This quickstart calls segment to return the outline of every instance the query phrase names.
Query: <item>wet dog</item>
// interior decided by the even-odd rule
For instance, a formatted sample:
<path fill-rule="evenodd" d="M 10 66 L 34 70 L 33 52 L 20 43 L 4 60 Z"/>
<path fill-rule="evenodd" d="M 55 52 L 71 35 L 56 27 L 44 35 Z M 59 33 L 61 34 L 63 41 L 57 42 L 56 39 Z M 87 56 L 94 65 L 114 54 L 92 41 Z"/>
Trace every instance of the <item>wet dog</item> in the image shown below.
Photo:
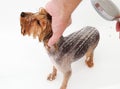
<path fill-rule="evenodd" d="M 59 40 L 51 47 L 50 48 L 47 44 L 49 40 L 53 33 L 52 30 L 51 25 L 52 21 L 52 17 L 48 14 L 44 8 L 42 8 L 38 11 L 40 12 L 33 13 L 29 12 L 22 12 L 20 18 L 21 29 L 21 33 L 24 35 L 33 35 L 33 37 L 38 37 L 39 41 L 44 43 L 44 45 L 47 51 L 49 56 L 50 56 L 51 60 L 53 63 L 53 72 L 49 74 L 48 78 L 47 79 L 51 81 L 55 79 L 57 74 L 57 69 L 61 71 L 64 75 L 64 78 L 60 89 L 66 89 L 68 81 L 70 77 L 72 72 L 71 67 L 71 63 L 76 61 L 85 55 L 86 57 L 85 63 L 86 63 L 88 67 L 92 67 L 94 65 L 93 60 L 93 56 L 94 50 L 96 47 L 99 41 L 99 32 L 93 27 L 88 26 L 83 28 L 80 30 L 69 35 L 65 37 L 61 36 Z"/>

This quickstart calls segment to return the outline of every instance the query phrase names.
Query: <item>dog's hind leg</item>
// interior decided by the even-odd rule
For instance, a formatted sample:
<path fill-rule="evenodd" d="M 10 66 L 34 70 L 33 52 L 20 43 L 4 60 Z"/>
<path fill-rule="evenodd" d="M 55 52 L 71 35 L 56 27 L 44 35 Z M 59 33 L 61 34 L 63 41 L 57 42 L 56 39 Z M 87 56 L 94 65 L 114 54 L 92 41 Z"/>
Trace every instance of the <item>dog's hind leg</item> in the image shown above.
<path fill-rule="evenodd" d="M 89 48 L 86 54 L 86 58 L 85 62 L 88 67 L 93 67 L 94 63 L 93 62 L 94 48 L 90 48 L 90 50 Z"/>
<path fill-rule="evenodd" d="M 55 80 L 57 73 L 57 68 L 56 70 L 55 66 L 53 66 L 53 70 L 52 73 L 50 73 L 47 79 L 48 80 L 53 81 L 51 80 Z"/>

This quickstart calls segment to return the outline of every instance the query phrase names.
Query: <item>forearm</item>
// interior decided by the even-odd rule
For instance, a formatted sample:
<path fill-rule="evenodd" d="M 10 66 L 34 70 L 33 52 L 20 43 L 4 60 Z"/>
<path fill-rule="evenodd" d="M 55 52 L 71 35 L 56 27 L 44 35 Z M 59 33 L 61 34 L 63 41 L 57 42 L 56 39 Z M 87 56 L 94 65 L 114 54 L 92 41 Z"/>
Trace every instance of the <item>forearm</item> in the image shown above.
<path fill-rule="evenodd" d="M 61 14 L 58 13 L 62 13 L 62 15 L 67 15 L 66 16 L 73 14 L 72 13 L 80 3 L 82 0 L 50 0 L 46 6 L 47 11 L 53 16 L 54 14 L 58 15 L 56 14 L 61 15 Z"/>
<path fill-rule="evenodd" d="M 55 0 L 61 5 L 63 5 L 63 8 L 61 8 L 65 10 L 62 10 L 69 14 L 71 14 L 76 8 L 80 3 L 82 0 Z"/>

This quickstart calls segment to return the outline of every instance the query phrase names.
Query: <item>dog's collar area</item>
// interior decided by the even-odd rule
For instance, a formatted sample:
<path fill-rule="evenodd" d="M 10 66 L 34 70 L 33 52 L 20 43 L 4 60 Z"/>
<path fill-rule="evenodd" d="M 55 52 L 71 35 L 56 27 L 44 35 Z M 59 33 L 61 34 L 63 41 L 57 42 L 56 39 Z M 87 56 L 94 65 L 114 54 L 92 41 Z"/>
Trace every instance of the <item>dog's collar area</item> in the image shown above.
<path fill-rule="evenodd" d="M 43 41 L 50 39 L 53 33 L 52 30 L 44 37 Z"/>
<path fill-rule="evenodd" d="M 50 22 L 52 21 L 52 16 L 49 14 L 47 14 L 47 19 L 51 21 Z"/>

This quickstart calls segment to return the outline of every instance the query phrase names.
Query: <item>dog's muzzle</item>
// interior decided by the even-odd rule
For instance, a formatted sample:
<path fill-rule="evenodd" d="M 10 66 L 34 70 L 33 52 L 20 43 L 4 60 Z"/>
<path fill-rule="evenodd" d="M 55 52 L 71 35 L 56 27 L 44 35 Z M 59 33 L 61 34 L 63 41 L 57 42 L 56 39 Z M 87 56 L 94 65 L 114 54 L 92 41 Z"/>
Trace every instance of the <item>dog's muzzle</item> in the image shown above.
<path fill-rule="evenodd" d="M 26 32 L 22 25 L 21 26 L 21 34 L 25 35 Z M 28 15 L 24 12 L 23 12 L 20 14 L 21 18 L 27 17 L 25 16 Z"/>

